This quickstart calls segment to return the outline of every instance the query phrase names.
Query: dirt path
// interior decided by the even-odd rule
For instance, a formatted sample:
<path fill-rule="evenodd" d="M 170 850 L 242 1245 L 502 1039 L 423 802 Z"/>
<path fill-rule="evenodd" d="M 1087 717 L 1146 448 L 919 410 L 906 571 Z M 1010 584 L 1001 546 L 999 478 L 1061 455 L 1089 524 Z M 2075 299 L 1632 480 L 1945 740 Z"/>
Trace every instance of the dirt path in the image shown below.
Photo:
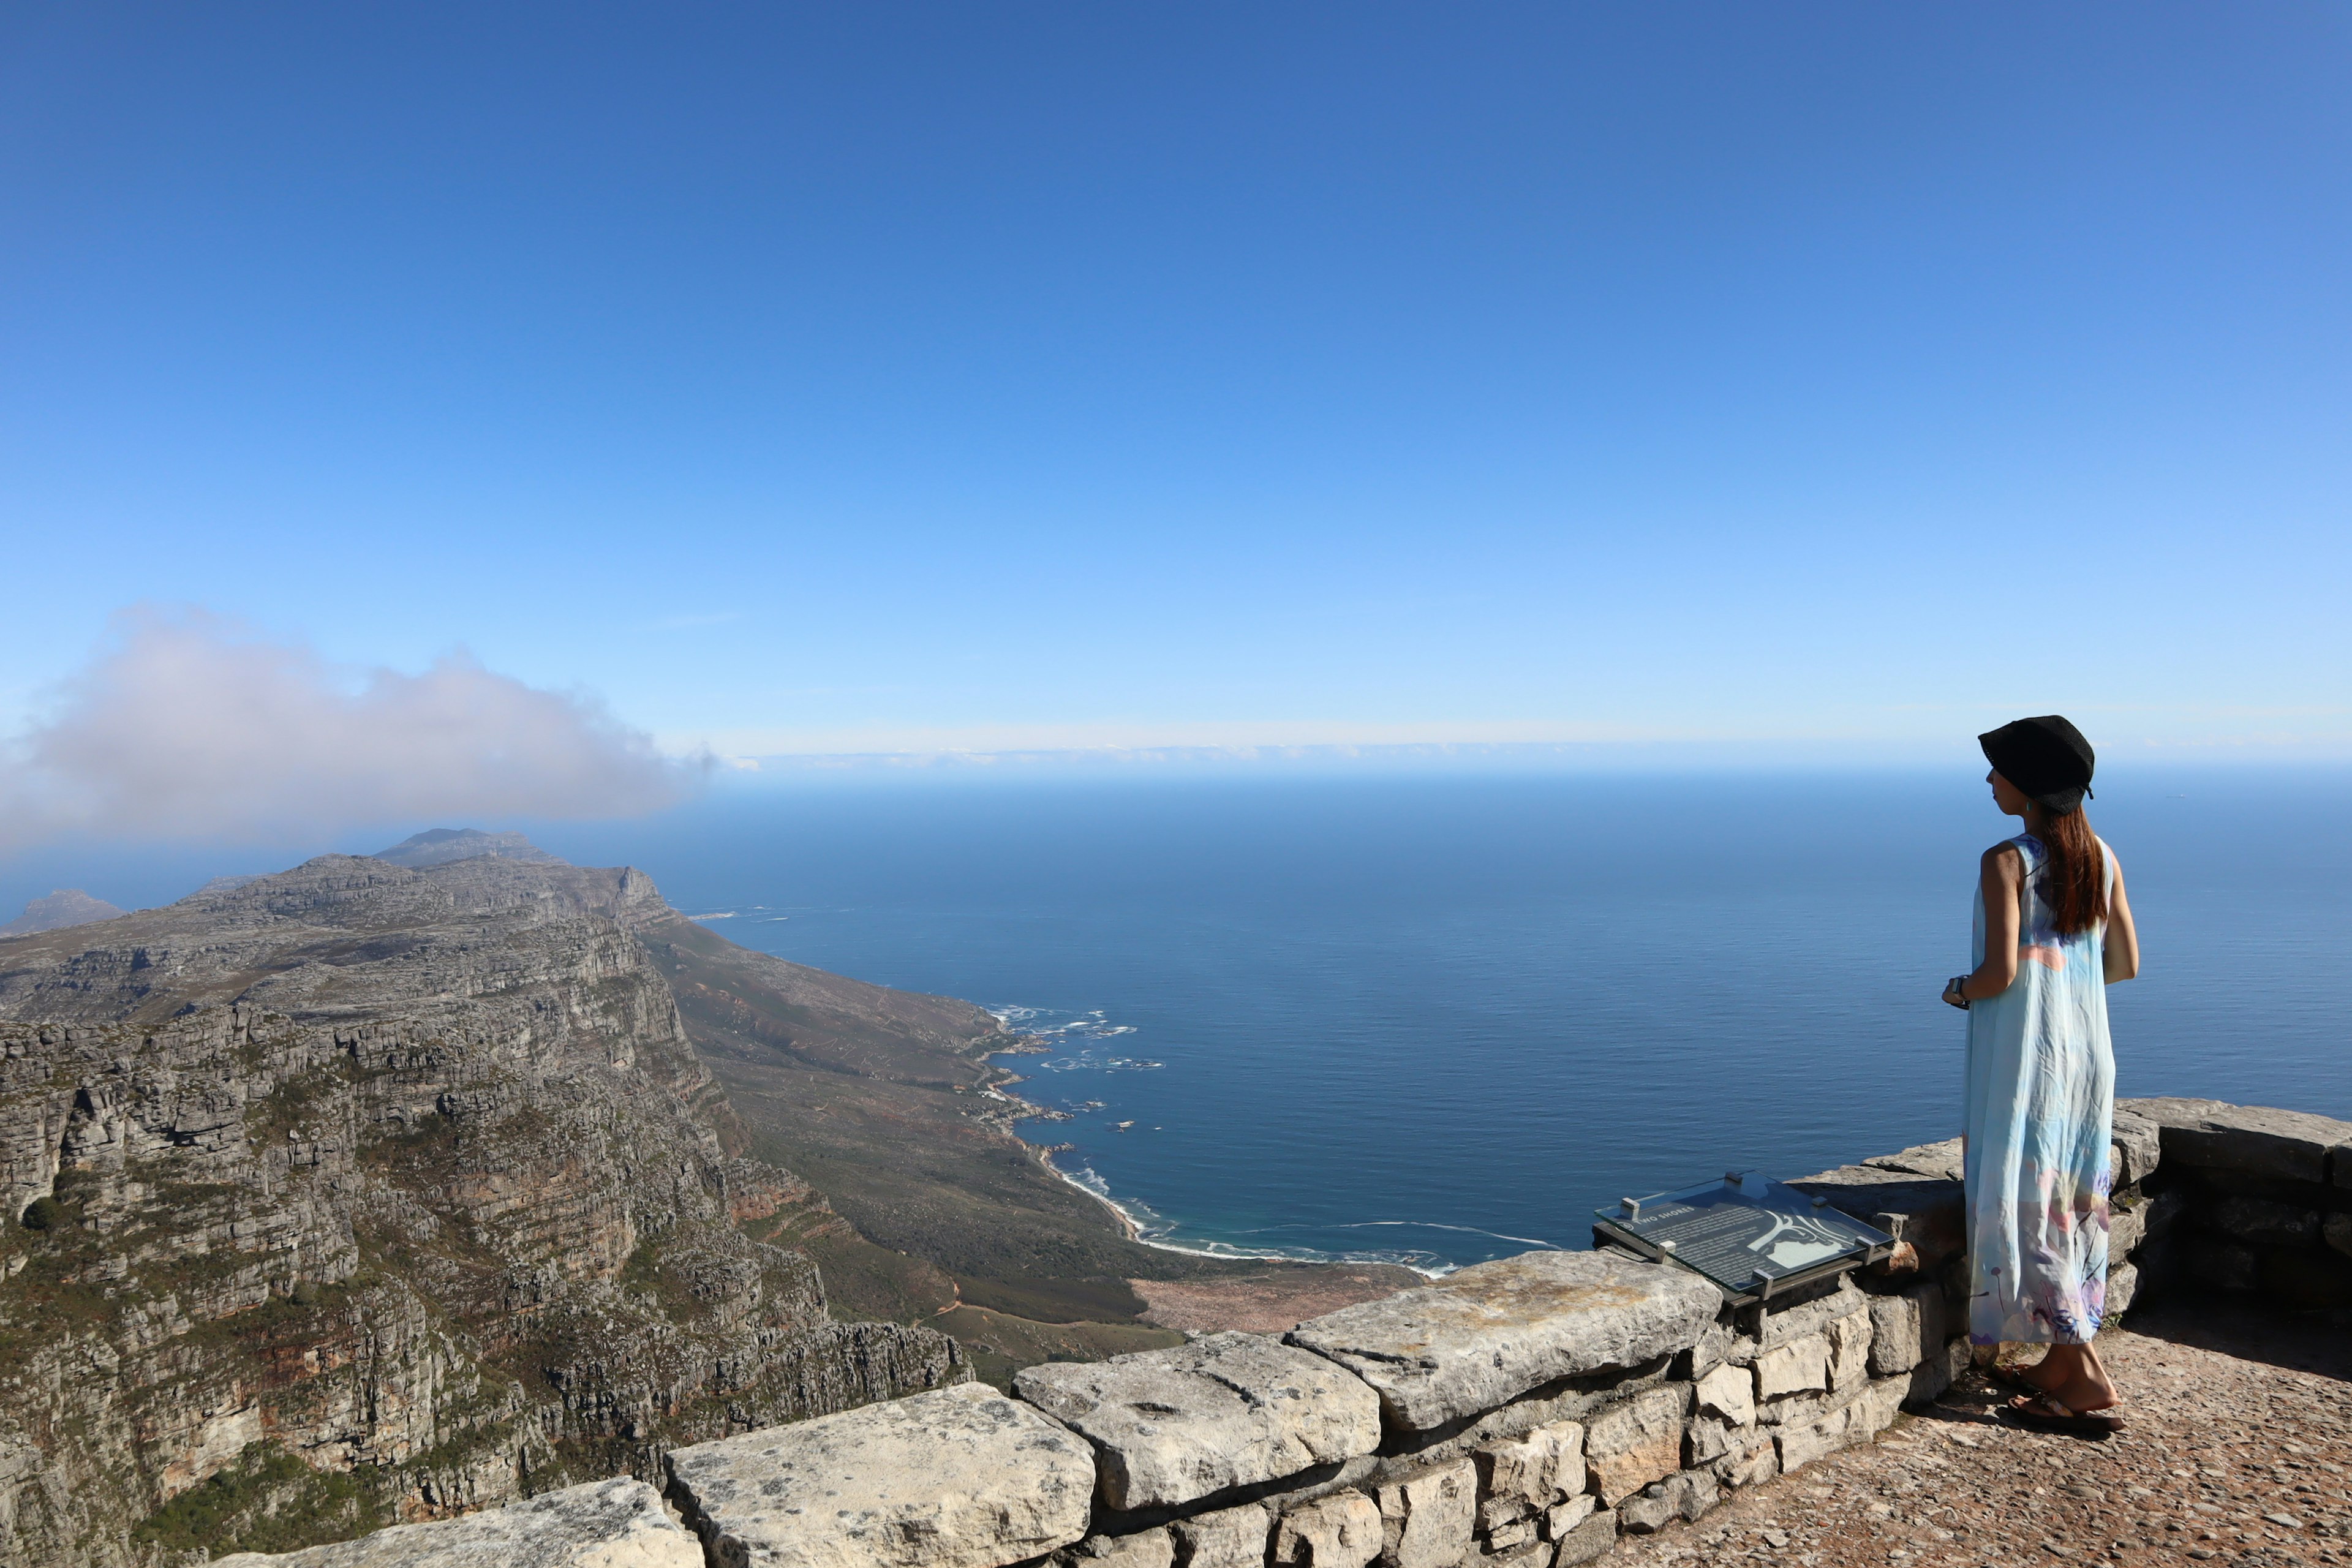
<path fill-rule="evenodd" d="M 2204 1311 L 2145 1315 L 2099 1339 L 2101 1352 L 2126 1394 L 2132 1426 L 2104 1443 L 2023 1433 L 1999 1424 L 1990 1412 L 2009 1393 L 1972 1377 L 1929 1411 L 1902 1420 L 1875 1444 L 1833 1456 L 1748 1493 L 1696 1523 L 1622 1544 L 1610 1563 L 1766 1562 L 1806 1568 L 2050 1563 L 2060 1562 L 2352 1564 L 2352 1325 L 2344 1316 L 2291 1318 Z"/>

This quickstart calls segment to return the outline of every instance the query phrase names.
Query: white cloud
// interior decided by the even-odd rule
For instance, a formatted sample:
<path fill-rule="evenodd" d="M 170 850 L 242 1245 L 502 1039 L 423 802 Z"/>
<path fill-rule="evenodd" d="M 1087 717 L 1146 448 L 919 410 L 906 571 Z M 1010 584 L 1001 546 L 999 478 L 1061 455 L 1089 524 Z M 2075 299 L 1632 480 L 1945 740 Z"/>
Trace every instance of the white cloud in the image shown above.
<path fill-rule="evenodd" d="M 205 612 L 141 606 L 118 616 L 106 646 L 58 690 L 52 710 L 26 726 L 0 753 L 0 845 L 16 845 L 73 832 L 120 837 L 311 841 L 344 828 L 416 820 L 625 816 L 675 802 L 707 771 L 707 763 L 662 756 L 649 735 L 618 722 L 593 698 L 533 688 L 453 653 L 419 674 L 333 666 L 307 646 L 269 641 Z"/>

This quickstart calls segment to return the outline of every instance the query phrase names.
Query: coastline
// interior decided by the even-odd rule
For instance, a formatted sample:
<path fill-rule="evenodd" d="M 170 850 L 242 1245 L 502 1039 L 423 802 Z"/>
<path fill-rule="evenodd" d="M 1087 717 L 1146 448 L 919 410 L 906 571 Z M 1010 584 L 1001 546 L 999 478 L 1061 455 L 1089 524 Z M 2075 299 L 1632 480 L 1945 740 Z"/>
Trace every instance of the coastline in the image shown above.
<path fill-rule="evenodd" d="M 1109 1213 L 1129 1242 L 1178 1255 L 1229 1261 L 1275 1263 L 1313 1267 L 1381 1265 L 1402 1268 L 1430 1280 L 1444 1278 L 1461 1267 L 1446 1260 L 1428 1265 L 1398 1258 L 1323 1252 L 1318 1249 L 1277 1250 L 1247 1248 L 1219 1241 L 1192 1246 L 1170 1240 L 1108 1192 L 1107 1184 L 1089 1166 L 1083 1175 L 1061 1169 L 1053 1156 L 1074 1146 L 1036 1144 L 1019 1135 L 1018 1123 L 1024 1120 L 1072 1121 L 1070 1112 L 1038 1105 L 1007 1089 L 1026 1079 L 992 1061 L 995 1056 L 1044 1054 L 1052 1048 L 1028 1036 L 1015 1036 L 1019 1043 L 991 1050 L 984 1057 L 992 1071 L 1003 1075 L 982 1086 L 982 1094 L 1009 1107 L 1007 1129 L 1049 1174 L 1082 1192 Z"/>

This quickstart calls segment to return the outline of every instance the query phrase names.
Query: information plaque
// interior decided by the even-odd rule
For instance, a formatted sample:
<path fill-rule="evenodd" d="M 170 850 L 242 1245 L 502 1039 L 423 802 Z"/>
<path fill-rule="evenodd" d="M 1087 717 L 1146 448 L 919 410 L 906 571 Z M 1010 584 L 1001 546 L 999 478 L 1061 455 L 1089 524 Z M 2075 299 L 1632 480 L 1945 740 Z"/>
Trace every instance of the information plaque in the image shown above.
<path fill-rule="evenodd" d="M 1595 1211 L 1596 1239 L 1618 1242 L 1652 1258 L 1689 1267 L 1736 1299 L 1762 1299 L 1785 1287 L 1886 1256 L 1894 1238 L 1794 1188 L 1752 1172 L 1729 1173 L 1719 1183 L 1644 1198 L 1627 1198 L 1615 1209 Z"/>

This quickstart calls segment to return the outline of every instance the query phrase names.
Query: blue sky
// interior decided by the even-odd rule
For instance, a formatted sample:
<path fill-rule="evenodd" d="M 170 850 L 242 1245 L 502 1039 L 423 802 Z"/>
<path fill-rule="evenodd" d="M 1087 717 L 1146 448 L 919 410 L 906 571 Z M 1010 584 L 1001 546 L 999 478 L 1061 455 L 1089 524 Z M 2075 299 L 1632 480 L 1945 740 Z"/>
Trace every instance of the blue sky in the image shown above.
<path fill-rule="evenodd" d="M 602 700 L 616 726 L 723 754 L 1171 745 L 1586 741 L 1940 758 L 2017 711 L 2069 711 L 2113 752 L 2336 759 L 2352 754 L 2346 589 L 2352 553 L 2352 14 L 2336 5 L 463 5 L 15 6 L 0 16 L 0 507 L 11 570 L 0 721 L 49 722 L 126 606 L 195 606 L 239 637 L 312 649 L 345 685 L 466 650 L 487 675 Z"/>

